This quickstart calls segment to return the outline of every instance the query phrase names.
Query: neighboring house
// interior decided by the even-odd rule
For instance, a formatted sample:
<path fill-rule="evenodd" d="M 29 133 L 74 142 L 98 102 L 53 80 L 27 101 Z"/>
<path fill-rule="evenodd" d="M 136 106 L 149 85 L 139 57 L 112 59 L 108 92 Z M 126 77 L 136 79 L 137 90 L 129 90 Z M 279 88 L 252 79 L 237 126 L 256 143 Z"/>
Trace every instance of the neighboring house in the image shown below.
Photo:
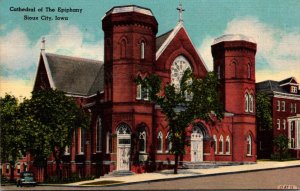
<path fill-rule="evenodd" d="M 162 85 L 172 83 L 177 87 L 186 68 L 190 68 L 197 77 L 204 78 L 208 72 L 204 62 L 194 46 L 181 19 L 173 29 L 157 37 L 158 24 L 150 9 L 131 5 L 127 6 L 114 7 L 106 13 L 102 20 L 102 26 L 104 33 L 104 62 L 47 53 L 43 44 L 34 89 L 54 88 L 64 91 L 66 95 L 74 97 L 78 105 L 90 113 L 92 119 L 90 129 L 86 131 L 78 129 L 74 134 L 73 144 L 66 149 L 62 167 L 64 176 L 76 173 L 82 176 L 91 175 L 99 176 L 114 171 L 125 171 L 142 172 L 165 168 L 174 163 L 174 157 L 169 151 L 171 145 L 168 141 L 168 124 L 160 109 L 150 102 L 146 91 L 142 91 L 143 87 L 135 82 L 135 78 L 139 76 L 143 78 L 151 74 L 158 74 L 162 79 Z M 208 124 L 199 119 L 187 129 L 187 138 L 190 142 L 190 146 L 186 146 L 186 154 L 179 159 L 184 162 L 223 161 L 221 162 L 244 163 L 255 162 L 256 158 L 255 89 L 255 64 L 256 44 L 250 39 L 242 35 L 224 35 L 214 41 L 212 48 L 212 53 L 214 60 L 214 68 L 220 81 L 220 90 L 226 113 L 223 120 L 214 124 Z M 48 173 L 51 177 L 55 172 L 55 164 L 50 156 L 48 163 Z"/>
<path fill-rule="evenodd" d="M 291 156 L 296 158 L 300 158 L 300 99 L 299 84 L 295 78 L 291 77 L 280 81 L 275 81 L 269 80 L 261 82 L 256 84 L 256 91 L 267 94 L 271 99 L 272 110 L 273 124 L 273 128 L 270 130 L 266 130 L 258 129 L 258 157 L 262 158 L 266 157 L 270 157 L 271 154 L 274 153 L 273 141 L 279 134 L 283 134 L 287 136 L 289 140 L 289 149 Z"/>

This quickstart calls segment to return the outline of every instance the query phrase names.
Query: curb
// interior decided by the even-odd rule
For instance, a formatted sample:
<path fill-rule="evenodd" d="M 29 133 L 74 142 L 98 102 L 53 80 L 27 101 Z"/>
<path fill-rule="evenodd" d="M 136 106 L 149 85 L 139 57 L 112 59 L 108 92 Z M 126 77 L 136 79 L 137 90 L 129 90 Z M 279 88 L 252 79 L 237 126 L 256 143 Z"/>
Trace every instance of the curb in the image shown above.
<path fill-rule="evenodd" d="M 174 180 L 182 179 L 193 178 L 206 177 L 223 175 L 232 174 L 246 173 L 253 172 L 266 171 L 280 169 L 285 169 L 289 168 L 300 167 L 300 163 L 299 165 L 287 166 L 279 167 L 275 167 L 263 169 L 242 170 L 238 171 L 230 172 L 223 172 L 211 174 L 205 174 L 193 175 L 178 177 L 170 178 L 166 178 L 151 180 L 146 180 L 135 182 L 127 182 L 119 183 L 104 185 L 75 185 L 57 184 L 37 184 L 40 186 L 50 186 L 69 187 L 109 187 L 120 186 L 137 184 L 141 183 L 160 182 Z"/>

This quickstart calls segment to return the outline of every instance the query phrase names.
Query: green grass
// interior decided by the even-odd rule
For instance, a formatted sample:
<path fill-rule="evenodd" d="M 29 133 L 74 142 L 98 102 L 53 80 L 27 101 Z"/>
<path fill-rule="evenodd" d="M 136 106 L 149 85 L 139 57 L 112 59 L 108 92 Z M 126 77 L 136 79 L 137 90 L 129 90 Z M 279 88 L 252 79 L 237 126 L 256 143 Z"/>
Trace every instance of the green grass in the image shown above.
<path fill-rule="evenodd" d="M 258 159 L 257 162 L 282 162 L 291 161 L 298 160 L 300 159 L 293 158 L 290 158 L 286 159 L 279 160 L 278 158 L 278 160 L 272 159 Z"/>
<path fill-rule="evenodd" d="M 100 181 L 88 183 L 83 184 L 81 185 L 92 186 L 101 186 L 106 185 L 117 184 L 125 182 L 123 181 L 112 181 L 106 180 L 108 181 Z"/>

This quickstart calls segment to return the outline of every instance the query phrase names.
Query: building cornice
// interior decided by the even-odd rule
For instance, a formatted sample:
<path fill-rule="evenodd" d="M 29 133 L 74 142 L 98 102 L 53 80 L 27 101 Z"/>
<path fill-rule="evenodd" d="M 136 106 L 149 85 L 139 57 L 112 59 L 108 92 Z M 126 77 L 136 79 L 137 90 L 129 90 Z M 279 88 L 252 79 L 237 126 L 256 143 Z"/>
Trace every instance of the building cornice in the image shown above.
<path fill-rule="evenodd" d="M 274 91 L 273 92 L 274 97 L 279 98 L 289 99 L 294 100 L 300 100 L 300 95 L 296 94 L 291 94 L 285 93 Z"/>

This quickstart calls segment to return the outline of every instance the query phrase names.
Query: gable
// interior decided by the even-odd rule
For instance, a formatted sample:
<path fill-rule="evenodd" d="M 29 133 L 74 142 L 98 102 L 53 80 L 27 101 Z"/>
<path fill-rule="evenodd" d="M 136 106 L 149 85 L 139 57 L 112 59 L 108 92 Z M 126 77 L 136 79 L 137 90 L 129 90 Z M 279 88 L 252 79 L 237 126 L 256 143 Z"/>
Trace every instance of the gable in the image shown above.
<path fill-rule="evenodd" d="M 36 76 L 35 89 L 38 89 L 41 83 L 40 77 L 45 76 L 48 82 L 47 88 L 57 89 L 71 95 L 76 96 L 87 96 L 96 95 L 97 91 L 101 92 L 104 88 L 104 71 L 103 62 L 87 59 L 66 56 L 48 53 L 42 52 L 39 64 L 38 71 Z"/>
<path fill-rule="evenodd" d="M 176 57 L 182 55 L 188 60 L 192 67 L 195 75 L 200 77 L 204 77 L 206 76 L 208 71 L 203 60 L 197 51 L 186 31 L 182 24 L 180 22 L 172 31 L 161 46 L 156 53 L 156 69 L 158 70 L 165 71 L 165 70 L 169 71 L 171 66 Z"/>
<path fill-rule="evenodd" d="M 35 81 L 33 89 L 35 92 L 35 90 L 46 89 L 51 87 L 50 84 L 49 79 L 47 75 L 47 73 L 44 61 L 42 57 L 42 55 L 40 55 L 40 56 L 37 72 Z"/>

